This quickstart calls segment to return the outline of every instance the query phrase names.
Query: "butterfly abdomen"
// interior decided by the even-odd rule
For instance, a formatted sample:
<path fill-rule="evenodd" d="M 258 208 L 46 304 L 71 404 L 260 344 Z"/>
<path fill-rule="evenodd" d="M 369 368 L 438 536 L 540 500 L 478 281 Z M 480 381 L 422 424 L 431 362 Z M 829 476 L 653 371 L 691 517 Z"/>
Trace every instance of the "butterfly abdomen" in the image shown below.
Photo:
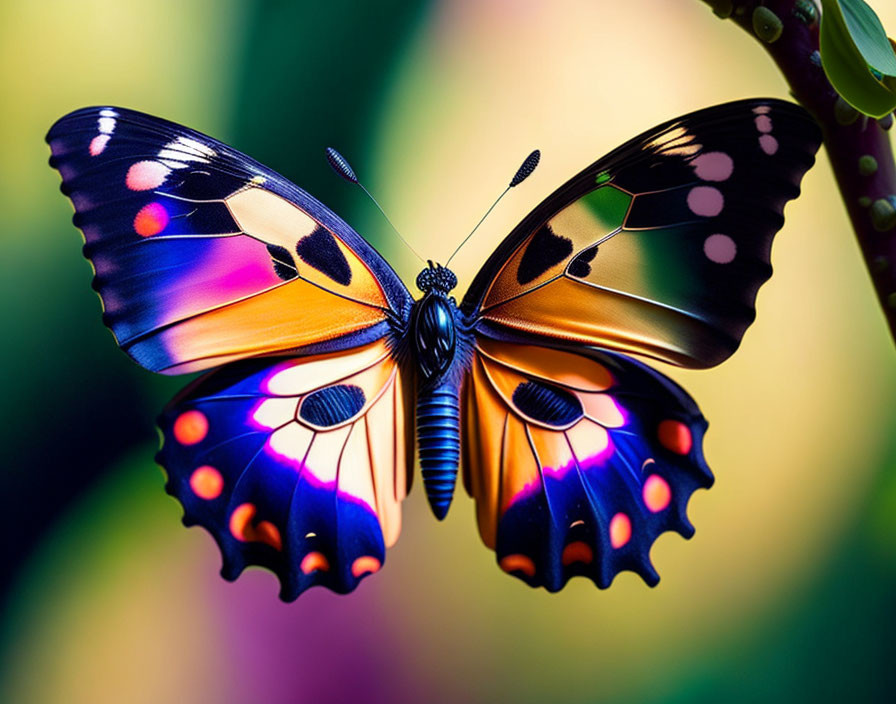
<path fill-rule="evenodd" d="M 438 519 L 442 519 L 447 513 L 452 497 L 458 468 L 460 449 L 459 426 L 459 404 L 457 387 L 452 383 L 446 382 L 434 388 L 421 390 L 418 396 L 416 413 L 418 450 L 424 486 L 432 509 Z"/>

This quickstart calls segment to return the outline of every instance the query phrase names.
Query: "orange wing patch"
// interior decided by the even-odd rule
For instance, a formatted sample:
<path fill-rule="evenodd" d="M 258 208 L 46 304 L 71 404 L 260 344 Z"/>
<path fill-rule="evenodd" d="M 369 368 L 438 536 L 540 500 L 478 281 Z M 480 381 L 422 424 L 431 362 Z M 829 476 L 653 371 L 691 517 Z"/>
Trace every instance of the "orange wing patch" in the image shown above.
<path fill-rule="evenodd" d="M 329 291 L 300 279 L 295 279 L 257 296 L 186 319 L 157 333 L 157 342 L 163 346 L 172 360 L 172 365 L 159 371 L 168 374 L 195 372 L 242 358 L 279 352 L 329 340 L 369 327 L 386 319 L 385 310 L 333 295 Z M 139 342 L 132 349 L 139 350 Z"/>

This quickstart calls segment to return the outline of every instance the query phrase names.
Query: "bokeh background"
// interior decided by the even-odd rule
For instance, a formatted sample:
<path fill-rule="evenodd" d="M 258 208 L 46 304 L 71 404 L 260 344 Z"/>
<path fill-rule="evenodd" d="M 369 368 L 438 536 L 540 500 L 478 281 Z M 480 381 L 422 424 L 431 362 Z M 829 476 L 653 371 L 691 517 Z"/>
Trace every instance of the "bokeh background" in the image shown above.
<path fill-rule="evenodd" d="M 725 100 L 762 95 L 787 97 L 784 82 L 754 40 L 695 0 L 501 0 L 266 2 L 157 0 L 146 3 L 5 0 L 0 6 L 0 162 L 2 365 L 0 508 L 3 556 L 0 638 L 0 701 L 19 704 L 133 702 L 623 702 L 884 701 L 893 695 L 896 580 L 896 358 L 822 152 L 775 243 L 773 278 L 758 295 L 758 318 L 734 358 L 712 371 L 666 370 L 696 397 L 710 423 L 705 449 L 718 483 L 691 500 L 692 541 L 667 533 L 652 548 L 663 581 L 653 590 L 626 572 L 605 592 L 577 579 L 558 595 L 532 590 L 501 572 L 475 532 L 472 503 L 461 491 L 445 523 L 433 521 L 418 486 L 406 503 L 404 532 L 382 571 L 347 598 L 314 589 L 289 606 L 278 602 L 274 576 L 252 570 L 231 585 L 218 578 L 219 553 L 202 529 L 186 530 L 152 459 L 157 446 L 153 417 L 184 380 L 157 377 L 129 362 L 100 323 L 100 309 L 56 173 L 49 170 L 43 136 L 56 117 L 85 104 L 120 104 L 154 113 L 218 136 L 288 176 L 347 217 L 411 282 L 417 269 L 368 202 L 329 171 L 321 150 L 331 144 L 345 153 L 406 236 L 428 255 L 443 259 L 478 219 L 531 148 L 543 150 L 542 166 L 503 202 L 456 261 L 462 288 L 508 229 L 560 182 L 627 138 L 671 116 Z M 896 33 L 896 5 L 872 2 L 891 35 Z"/>

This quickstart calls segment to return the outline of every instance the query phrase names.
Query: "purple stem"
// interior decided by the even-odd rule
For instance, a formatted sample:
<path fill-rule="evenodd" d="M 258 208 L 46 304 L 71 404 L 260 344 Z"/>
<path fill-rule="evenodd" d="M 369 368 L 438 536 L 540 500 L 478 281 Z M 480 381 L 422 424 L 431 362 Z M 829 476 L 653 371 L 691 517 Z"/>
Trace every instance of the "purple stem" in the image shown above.
<path fill-rule="evenodd" d="M 767 0 L 763 1 L 704 0 L 720 18 L 728 18 L 757 39 L 773 59 L 789 84 L 793 97 L 809 111 L 821 125 L 824 140 L 838 185 L 892 337 L 896 342 L 896 167 L 887 131 L 893 123 L 893 115 L 877 120 L 861 115 L 838 96 L 821 67 L 818 51 L 820 10 L 812 0 Z"/>

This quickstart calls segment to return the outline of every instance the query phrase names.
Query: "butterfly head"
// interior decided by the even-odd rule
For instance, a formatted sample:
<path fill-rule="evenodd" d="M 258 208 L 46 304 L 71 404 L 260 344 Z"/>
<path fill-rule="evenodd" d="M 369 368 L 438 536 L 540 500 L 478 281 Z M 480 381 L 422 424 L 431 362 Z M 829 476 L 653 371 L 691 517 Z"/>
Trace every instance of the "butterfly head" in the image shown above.
<path fill-rule="evenodd" d="M 435 264 L 430 260 L 427 268 L 421 271 L 416 280 L 416 284 L 419 290 L 425 293 L 440 293 L 446 295 L 457 286 L 457 276 L 449 269 L 439 264 Z"/>

